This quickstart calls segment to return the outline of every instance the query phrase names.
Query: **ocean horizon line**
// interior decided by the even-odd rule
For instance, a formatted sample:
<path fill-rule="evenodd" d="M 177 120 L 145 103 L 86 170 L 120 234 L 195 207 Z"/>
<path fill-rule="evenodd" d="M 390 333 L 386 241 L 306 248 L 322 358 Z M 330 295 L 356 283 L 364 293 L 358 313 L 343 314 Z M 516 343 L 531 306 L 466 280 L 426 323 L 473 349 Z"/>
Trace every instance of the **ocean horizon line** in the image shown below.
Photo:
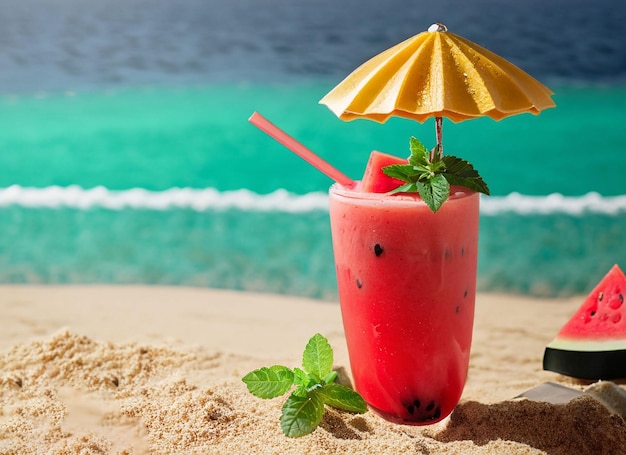
<path fill-rule="evenodd" d="M 84 188 L 78 185 L 38 187 L 26 187 L 19 185 L 13 185 L 0 189 L 0 207 L 16 206 L 37 209 L 61 209 L 66 208 L 82 210 L 97 208 L 112 210 L 134 209 L 143 210 L 163 211 L 175 209 L 187 209 L 197 211 L 222 210 L 232 209 L 246 211 L 301 213 L 316 211 L 328 211 L 328 194 L 324 192 L 312 192 L 305 194 L 296 194 L 281 188 L 266 194 L 259 194 L 247 189 L 229 190 L 222 191 L 215 188 L 205 188 L 175 187 L 160 191 L 137 188 L 114 190 L 101 186 L 90 188 Z M 580 196 L 567 196 L 557 193 L 539 196 L 514 192 L 504 196 L 481 196 L 481 215 L 492 216 L 507 213 L 522 215 L 546 215 L 561 214 L 579 216 L 592 213 L 613 216 L 626 213 L 626 195 L 612 196 L 604 196 L 596 192 L 589 192 Z"/>

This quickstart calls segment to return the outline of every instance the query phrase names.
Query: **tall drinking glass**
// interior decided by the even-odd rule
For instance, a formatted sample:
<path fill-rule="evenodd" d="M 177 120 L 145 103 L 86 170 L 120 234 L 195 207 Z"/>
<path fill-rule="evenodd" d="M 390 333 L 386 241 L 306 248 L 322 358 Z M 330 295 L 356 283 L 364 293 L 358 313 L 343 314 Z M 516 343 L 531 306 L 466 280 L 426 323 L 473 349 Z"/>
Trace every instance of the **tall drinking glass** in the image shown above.
<path fill-rule="evenodd" d="M 330 190 L 330 217 L 340 303 L 355 389 L 360 393 L 373 411 L 392 422 L 416 425 L 435 423 L 450 414 L 461 397 L 468 370 L 474 315 L 479 217 L 479 195 L 464 188 L 453 188 L 450 199 L 434 214 L 417 194 L 407 193 L 395 195 L 361 192 L 334 184 Z"/>

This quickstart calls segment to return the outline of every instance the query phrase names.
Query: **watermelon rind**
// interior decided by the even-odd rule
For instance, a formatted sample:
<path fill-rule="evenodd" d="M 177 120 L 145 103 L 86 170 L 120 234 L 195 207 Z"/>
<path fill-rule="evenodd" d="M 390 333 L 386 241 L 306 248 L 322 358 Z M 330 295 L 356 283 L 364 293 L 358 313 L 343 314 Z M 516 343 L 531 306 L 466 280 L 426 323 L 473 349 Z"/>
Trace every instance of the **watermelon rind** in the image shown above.
<path fill-rule="evenodd" d="M 626 378 L 626 349 L 598 351 L 588 350 L 570 350 L 554 348 L 547 346 L 544 353 L 543 364 L 544 369 L 575 378 L 591 380 L 610 380 Z"/>
<path fill-rule="evenodd" d="M 601 341 L 573 340 L 561 338 L 556 338 L 546 346 L 553 349 L 570 351 L 599 352 L 619 350 L 626 350 L 626 339 L 604 340 Z"/>

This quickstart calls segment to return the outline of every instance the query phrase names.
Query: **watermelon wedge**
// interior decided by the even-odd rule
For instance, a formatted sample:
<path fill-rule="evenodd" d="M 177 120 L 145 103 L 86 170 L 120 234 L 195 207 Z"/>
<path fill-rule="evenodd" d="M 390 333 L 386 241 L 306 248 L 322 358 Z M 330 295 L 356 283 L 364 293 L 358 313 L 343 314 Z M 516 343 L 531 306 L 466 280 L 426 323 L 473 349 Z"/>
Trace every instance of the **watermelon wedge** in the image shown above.
<path fill-rule="evenodd" d="M 546 347 L 543 360 L 543 369 L 581 379 L 604 380 L 626 378 L 626 302 L 626 277 L 618 265 L 614 265 L 608 273 L 591 292 L 571 319 L 563 326 L 554 339 Z"/>
<path fill-rule="evenodd" d="M 382 167 L 395 164 L 407 164 L 409 160 L 396 157 L 392 155 L 376 151 L 372 151 L 369 158 L 361 183 L 361 192 L 385 193 L 391 191 L 397 188 L 406 182 L 393 178 L 389 177 L 382 172 Z"/>

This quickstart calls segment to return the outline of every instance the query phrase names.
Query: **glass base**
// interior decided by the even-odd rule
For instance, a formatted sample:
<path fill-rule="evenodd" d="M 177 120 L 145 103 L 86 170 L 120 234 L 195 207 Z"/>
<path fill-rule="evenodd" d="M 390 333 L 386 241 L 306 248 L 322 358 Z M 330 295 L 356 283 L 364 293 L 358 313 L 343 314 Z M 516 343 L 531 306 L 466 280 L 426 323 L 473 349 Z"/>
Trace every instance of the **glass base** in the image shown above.
<path fill-rule="evenodd" d="M 385 420 L 395 424 L 409 425 L 414 426 L 422 426 L 431 425 L 439 422 L 446 418 L 448 415 L 443 415 L 440 408 L 433 405 L 431 409 L 428 404 L 424 408 L 420 403 L 416 403 L 408 406 L 406 414 L 402 415 L 394 414 L 382 411 L 368 404 L 368 408 L 373 412 Z"/>

